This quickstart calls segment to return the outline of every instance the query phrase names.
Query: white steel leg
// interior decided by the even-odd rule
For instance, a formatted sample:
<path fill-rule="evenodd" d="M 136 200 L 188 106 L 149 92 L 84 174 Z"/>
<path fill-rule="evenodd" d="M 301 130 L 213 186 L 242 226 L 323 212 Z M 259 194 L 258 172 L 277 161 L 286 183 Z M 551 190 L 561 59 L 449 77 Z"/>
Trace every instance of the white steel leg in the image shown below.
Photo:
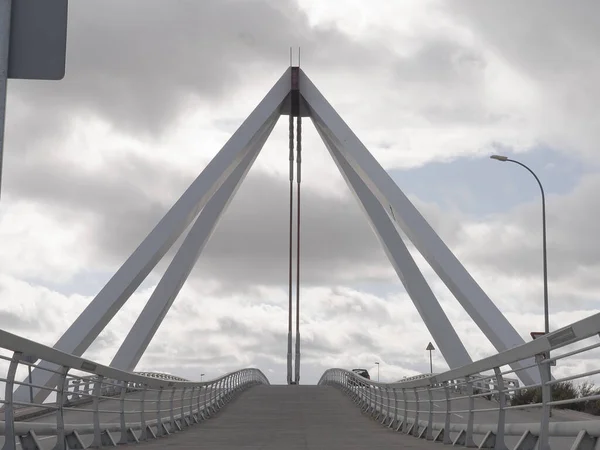
<path fill-rule="evenodd" d="M 328 136 L 338 147 L 355 171 L 384 206 L 391 207 L 398 224 L 478 326 L 499 352 L 524 343 L 522 338 L 449 249 L 414 206 L 322 95 L 302 70 L 300 76 L 300 86 L 301 94 L 308 104 L 309 112 L 317 128 Z M 539 375 L 532 369 L 519 370 L 518 375 L 525 384 L 532 384 L 539 380 Z M 516 362 L 511 368 L 518 370 L 524 366 Z"/>
<path fill-rule="evenodd" d="M 354 194 L 370 222 L 392 265 L 410 297 L 450 368 L 457 368 L 473 362 L 467 351 L 403 241 L 392 221 L 380 203 L 352 168 L 331 140 L 326 136 L 320 133 L 325 144 L 351 190 Z"/>
<path fill-rule="evenodd" d="M 253 143 L 263 135 L 274 118 L 279 117 L 283 103 L 289 94 L 291 72 L 288 68 L 270 91 L 198 177 L 99 293 L 57 342 L 54 347 L 59 350 L 79 356 L 86 350 L 123 305 L 135 291 L 168 250 L 194 219 L 212 196 L 248 152 Z M 49 372 L 35 368 L 32 373 L 33 384 L 45 386 L 56 386 L 57 376 Z M 17 400 L 27 399 L 28 391 L 21 385 L 15 393 Z M 47 391 L 36 392 L 35 401 L 41 403 L 47 396 Z M 43 367 L 55 369 L 50 363 L 41 363 Z"/>
<path fill-rule="evenodd" d="M 258 155 L 276 123 L 278 118 L 274 117 L 268 130 L 223 184 L 203 209 L 166 271 L 134 325 L 111 362 L 111 366 L 123 370 L 132 371 L 139 361 L 181 289 L 224 212 L 228 206 Z"/>

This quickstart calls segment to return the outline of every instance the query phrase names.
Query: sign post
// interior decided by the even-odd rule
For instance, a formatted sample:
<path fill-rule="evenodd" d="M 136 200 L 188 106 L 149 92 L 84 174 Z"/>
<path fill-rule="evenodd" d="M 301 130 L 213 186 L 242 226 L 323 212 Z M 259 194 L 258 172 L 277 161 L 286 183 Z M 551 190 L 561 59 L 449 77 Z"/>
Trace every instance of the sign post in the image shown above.
<path fill-rule="evenodd" d="M 430 373 L 433 374 L 432 361 L 432 351 L 436 349 L 430 341 L 425 351 L 429 351 L 430 361 Z"/>
<path fill-rule="evenodd" d="M 547 333 L 543 332 L 530 332 L 530 334 L 533 340 L 534 340 L 539 337 L 543 336 Z M 549 359 L 549 352 L 545 352 L 543 353 L 544 359 Z M 553 367 L 556 366 L 556 361 L 552 361 L 549 365 Z"/>
<path fill-rule="evenodd" d="M 65 73 L 68 0 L 0 0 L 0 190 L 1 188 L 4 148 L 7 90 L 7 82 L 9 78 L 16 79 L 59 80 L 63 78 Z"/>

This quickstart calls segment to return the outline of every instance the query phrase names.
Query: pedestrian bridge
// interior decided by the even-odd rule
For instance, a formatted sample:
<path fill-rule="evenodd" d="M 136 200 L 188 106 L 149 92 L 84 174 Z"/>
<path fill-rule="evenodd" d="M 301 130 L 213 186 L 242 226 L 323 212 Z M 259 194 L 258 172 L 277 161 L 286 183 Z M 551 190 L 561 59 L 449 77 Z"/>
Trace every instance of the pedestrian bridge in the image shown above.
<path fill-rule="evenodd" d="M 600 396 L 593 393 L 583 397 L 551 401 L 550 388 L 559 381 L 584 380 L 600 372 L 599 368 L 554 379 L 547 378 L 548 368 L 555 362 L 567 368 L 572 358 L 589 359 L 600 345 L 600 314 L 596 314 L 533 341 L 448 372 L 418 376 L 393 383 L 380 383 L 362 378 L 345 369 L 328 369 L 316 386 L 293 385 L 273 386 L 259 369 L 247 368 L 202 382 L 187 381 L 172 375 L 126 372 L 81 358 L 0 330 L 3 392 L 0 428 L 4 450 L 23 449 L 67 449 L 135 444 L 145 448 L 195 448 L 200 446 L 213 449 L 388 449 L 434 449 L 445 445 L 502 449 L 595 449 L 600 432 L 600 421 L 594 416 L 557 407 L 600 401 Z M 515 378 L 519 375 L 509 366 L 534 359 L 533 367 L 541 373 L 542 384 L 524 387 Z M 58 387 L 29 386 L 26 367 L 30 365 L 42 370 L 50 370 L 59 377 Z M 539 403 L 511 406 L 511 400 L 518 391 L 541 387 L 542 394 Z M 29 401 L 17 400 L 13 394 L 18 386 L 32 387 Z"/>

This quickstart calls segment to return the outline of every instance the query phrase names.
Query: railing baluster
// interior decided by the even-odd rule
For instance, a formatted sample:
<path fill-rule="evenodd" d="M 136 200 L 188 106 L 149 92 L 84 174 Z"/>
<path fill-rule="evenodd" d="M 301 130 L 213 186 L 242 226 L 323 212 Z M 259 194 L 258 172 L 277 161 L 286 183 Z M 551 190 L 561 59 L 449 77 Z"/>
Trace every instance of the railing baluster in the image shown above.
<path fill-rule="evenodd" d="M 181 396 L 180 417 L 180 423 L 182 428 L 184 428 L 189 425 L 188 424 L 185 418 L 185 414 L 184 410 L 185 406 L 185 394 L 187 389 L 185 386 L 182 390 Z M 190 416 L 190 422 L 191 420 L 191 414 Z"/>
<path fill-rule="evenodd" d="M 431 386 L 428 386 L 427 389 L 429 404 L 429 413 L 426 437 L 427 440 L 433 440 L 433 420 L 434 416 L 433 412 L 434 408 L 433 395 L 431 388 Z"/>
<path fill-rule="evenodd" d="M 392 420 L 389 427 L 393 427 L 397 426 L 399 417 L 398 416 L 398 405 L 397 390 L 395 387 L 391 390 L 393 391 L 394 403 L 394 415 Z"/>
<path fill-rule="evenodd" d="M 148 439 L 148 433 L 146 425 L 145 416 L 145 408 L 146 394 L 148 387 L 144 384 L 142 388 L 140 400 L 140 423 L 141 429 L 140 436 L 140 440 L 144 440 L 144 441 Z"/>
<path fill-rule="evenodd" d="M 56 415 L 56 421 L 57 425 L 55 450 L 64 450 L 66 445 L 66 436 L 64 422 L 64 405 L 66 396 L 64 392 L 68 389 L 67 384 L 67 376 L 70 369 L 68 367 L 62 366 L 60 370 L 60 378 L 57 384 L 57 397 L 56 402 L 57 406 Z"/>
<path fill-rule="evenodd" d="M 189 412 L 190 424 L 194 423 L 195 422 L 193 410 L 194 398 L 194 394 L 196 387 L 197 386 L 193 386 L 191 392 L 190 397 L 189 408 Z"/>
<path fill-rule="evenodd" d="M 120 403 L 120 414 L 119 412 L 120 419 L 121 437 L 118 444 L 127 444 L 128 442 L 127 430 L 125 410 L 125 402 L 127 391 L 127 382 L 124 380 L 121 384 Z"/>
<path fill-rule="evenodd" d="M 496 377 L 496 381 L 498 392 L 498 402 L 499 406 L 498 419 L 498 426 L 496 435 L 495 450 L 507 450 L 504 437 L 505 433 L 506 398 L 506 394 L 504 391 L 504 382 L 502 374 L 500 367 L 495 367 L 494 370 Z M 542 450 L 541 446 L 539 450 Z"/>
<path fill-rule="evenodd" d="M 162 418 L 162 413 L 161 409 L 162 409 L 161 403 L 163 390 L 163 386 L 161 386 L 158 392 L 156 405 L 157 409 L 156 416 L 157 422 L 156 427 L 157 425 L 157 430 L 156 434 L 157 436 L 161 436 L 164 434 Z"/>
<path fill-rule="evenodd" d="M 468 416 L 467 422 L 466 437 L 466 447 L 476 447 L 473 438 L 474 414 L 474 402 L 475 400 L 474 395 L 474 391 L 472 379 L 470 376 L 466 376 L 465 379 L 467 386 L 467 394 L 469 395 L 468 404 L 469 411 Z"/>
<path fill-rule="evenodd" d="M 174 412 L 174 399 L 176 391 L 176 387 L 174 385 L 171 391 L 170 402 L 170 409 L 169 413 L 170 417 L 169 423 L 170 421 L 170 432 L 174 432 L 177 431 L 177 426 L 175 421 Z M 172 384 L 174 383 L 170 383 L 168 384 Z"/>
<path fill-rule="evenodd" d="M 541 354 L 536 356 L 542 384 L 542 411 L 540 425 L 540 431 L 538 445 L 539 450 L 550 450 L 551 448 L 549 442 L 549 426 L 551 407 L 547 404 L 552 401 L 552 394 L 551 385 L 547 384 L 551 382 L 551 374 L 550 363 L 545 363 L 541 362 L 545 359 L 545 355 Z"/>
<path fill-rule="evenodd" d="M 444 444 L 448 445 L 452 443 L 450 436 L 450 430 L 451 408 L 451 399 L 449 386 L 449 382 L 447 380 L 443 383 L 446 400 L 446 409 L 444 431 L 443 440 Z"/>
<path fill-rule="evenodd" d="M 406 389 L 402 387 L 403 402 L 404 410 L 404 414 L 401 431 L 406 434 L 408 430 L 408 402 L 407 398 Z"/>
<path fill-rule="evenodd" d="M 5 426 L 5 442 L 2 450 L 16 450 L 16 440 L 14 424 L 14 409 L 13 398 L 14 382 L 18 366 L 22 356 L 22 352 L 14 352 L 8 370 L 6 378 L 5 391 L 4 416 Z"/>
<path fill-rule="evenodd" d="M 413 433 L 414 437 L 419 435 L 418 431 L 419 427 L 419 421 L 420 403 L 418 389 L 414 387 L 413 392 L 414 390 L 415 402 L 415 416 L 413 429 Z"/>
<path fill-rule="evenodd" d="M 93 395 L 93 414 L 94 436 L 93 441 L 90 447 L 97 448 L 102 447 L 101 436 L 102 431 L 100 425 L 100 416 L 99 409 L 100 397 L 102 394 L 102 383 L 105 377 L 101 376 L 98 376 L 94 384 Z"/>
<path fill-rule="evenodd" d="M 391 402 L 390 389 L 387 385 L 385 389 L 386 395 L 387 403 L 386 407 L 387 409 L 385 416 L 384 414 L 384 419 L 382 423 L 386 424 L 389 418 L 393 421 L 393 417 L 391 411 Z"/>

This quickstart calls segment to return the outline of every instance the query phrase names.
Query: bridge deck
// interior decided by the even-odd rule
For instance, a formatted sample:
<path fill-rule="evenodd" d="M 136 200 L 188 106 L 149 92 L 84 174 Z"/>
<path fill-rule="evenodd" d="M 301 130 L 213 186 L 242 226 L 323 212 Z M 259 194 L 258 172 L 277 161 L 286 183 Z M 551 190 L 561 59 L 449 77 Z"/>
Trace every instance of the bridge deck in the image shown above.
<path fill-rule="evenodd" d="M 201 442 L 203 448 L 222 450 L 236 449 L 257 450 L 295 450 L 316 449 L 320 450 L 383 449 L 431 449 L 437 445 L 413 437 L 395 433 L 363 415 L 350 399 L 333 387 L 325 386 L 257 386 L 241 394 L 239 398 L 224 408 L 217 417 L 192 428 L 168 437 L 140 444 L 144 448 L 196 449 Z"/>

